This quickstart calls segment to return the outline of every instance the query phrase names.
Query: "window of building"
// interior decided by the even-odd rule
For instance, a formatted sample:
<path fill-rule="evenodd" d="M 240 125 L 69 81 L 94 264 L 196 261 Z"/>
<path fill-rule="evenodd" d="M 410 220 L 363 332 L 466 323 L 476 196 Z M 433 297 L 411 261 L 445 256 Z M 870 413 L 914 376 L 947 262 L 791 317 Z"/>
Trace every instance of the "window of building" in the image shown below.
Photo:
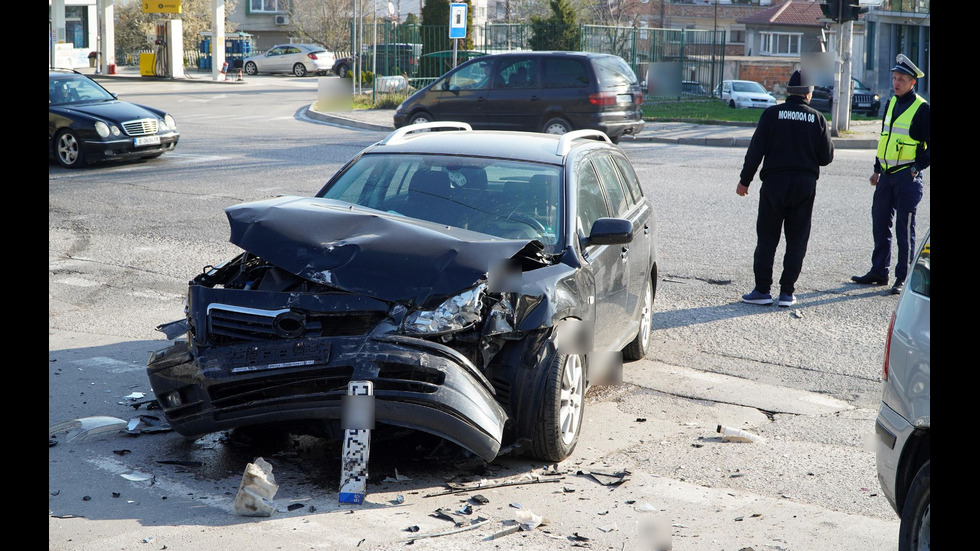
<path fill-rule="evenodd" d="M 273 13 L 288 12 L 289 8 L 289 0 L 249 0 L 248 9 L 248 13 Z"/>
<path fill-rule="evenodd" d="M 88 11 L 88 6 L 70 5 L 64 6 L 65 28 L 65 42 L 71 44 L 75 48 L 83 49 L 89 47 L 89 39 L 88 26 L 89 22 Z M 49 25 L 51 21 L 51 7 L 49 4 Z"/>
<path fill-rule="evenodd" d="M 745 44 L 746 32 L 744 29 L 729 29 L 729 37 L 728 44 Z"/>
<path fill-rule="evenodd" d="M 760 50 L 760 55 L 781 56 L 799 56 L 801 52 L 802 33 L 788 33 L 764 32 L 759 34 L 761 39 Z"/>

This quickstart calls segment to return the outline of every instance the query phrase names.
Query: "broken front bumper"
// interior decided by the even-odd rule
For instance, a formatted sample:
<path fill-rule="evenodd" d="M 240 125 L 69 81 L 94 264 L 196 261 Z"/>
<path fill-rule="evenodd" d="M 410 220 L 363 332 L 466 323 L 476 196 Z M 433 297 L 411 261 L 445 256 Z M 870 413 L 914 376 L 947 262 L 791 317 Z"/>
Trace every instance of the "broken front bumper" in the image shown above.
<path fill-rule="evenodd" d="M 170 425 L 182 435 L 194 436 L 253 424 L 341 419 L 342 401 L 350 381 L 371 381 L 374 386 L 375 421 L 428 432 L 456 443 L 491 462 L 499 451 L 507 414 L 494 397 L 493 386 L 469 360 L 451 348 L 421 339 L 392 335 L 370 337 L 333 337 L 279 340 L 200 349 L 196 355 L 189 344 L 181 341 L 152 355 L 146 367 L 150 383 Z"/>

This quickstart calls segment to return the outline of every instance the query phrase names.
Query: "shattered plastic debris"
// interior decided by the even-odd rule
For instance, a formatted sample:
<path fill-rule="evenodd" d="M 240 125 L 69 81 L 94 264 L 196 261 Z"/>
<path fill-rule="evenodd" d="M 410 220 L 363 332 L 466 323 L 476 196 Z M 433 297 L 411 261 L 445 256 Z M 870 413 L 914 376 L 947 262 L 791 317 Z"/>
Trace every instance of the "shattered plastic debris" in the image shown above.
<path fill-rule="evenodd" d="M 489 503 L 489 499 L 481 494 L 476 494 L 469 499 L 476 504 L 480 504 L 481 505 Z"/>
<path fill-rule="evenodd" d="M 721 438 L 722 442 L 737 442 L 760 443 L 764 441 L 762 437 L 757 435 L 740 429 L 729 427 L 719 424 L 716 429 L 716 432 L 723 434 Z"/>
<path fill-rule="evenodd" d="M 391 503 L 396 504 L 396 505 L 404 503 L 404 496 L 402 495 L 398 495 L 394 498 L 396 499 L 391 500 Z"/>
<path fill-rule="evenodd" d="M 386 477 L 382 482 L 399 482 L 410 481 L 411 478 L 401 475 L 398 472 L 395 468 L 395 474 L 394 478 L 390 477 Z"/>
<path fill-rule="evenodd" d="M 54 434 L 64 431 L 70 431 L 66 437 L 65 442 L 70 442 L 78 438 L 87 438 L 102 434 L 121 431 L 126 427 L 127 422 L 119 418 L 108 416 L 93 416 L 57 423 L 49 427 L 49 437 Z"/>
<path fill-rule="evenodd" d="M 625 470 L 601 470 L 593 469 L 589 471 L 579 471 L 578 474 L 590 476 L 602 485 L 609 486 L 621 484 L 629 479 L 630 472 Z"/>
<path fill-rule="evenodd" d="M 597 527 L 597 529 L 603 532 L 610 532 L 616 530 L 616 525 L 614 524 L 608 524 L 610 525 L 606 525 Z"/>
<path fill-rule="evenodd" d="M 273 467 L 261 457 L 257 457 L 254 462 L 247 465 L 234 504 L 234 511 L 241 516 L 271 516 L 275 509 L 272 499 L 278 490 L 278 486 L 272 473 Z"/>
<path fill-rule="evenodd" d="M 131 419 L 127 425 L 127 433 L 132 434 L 141 434 L 159 432 L 163 432 L 172 430 L 170 425 L 157 416 L 149 415 L 140 415 Z"/>
<path fill-rule="evenodd" d="M 528 531 L 532 531 L 540 525 L 547 524 L 548 521 L 540 515 L 538 515 L 528 510 L 520 510 L 515 513 L 514 519 L 519 523 L 521 530 Z"/>
<path fill-rule="evenodd" d="M 155 481 L 155 477 L 154 475 L 137 471 L 130 471 L 121 474 L 122 477 L 128 480 L 136 482 L 150 482 L 151 486 Z"/>

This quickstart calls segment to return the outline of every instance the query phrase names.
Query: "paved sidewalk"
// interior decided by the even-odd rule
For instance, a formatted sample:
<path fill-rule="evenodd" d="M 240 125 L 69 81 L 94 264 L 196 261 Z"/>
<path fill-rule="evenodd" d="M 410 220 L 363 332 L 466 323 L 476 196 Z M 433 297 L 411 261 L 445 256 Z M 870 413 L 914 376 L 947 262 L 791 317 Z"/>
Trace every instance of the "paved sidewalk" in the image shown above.
<path fill-rule="evenodd" d="M 647 121 L 642 132 L 636 136 L 625 136 L 622 141 L 641 141 L 702 146 L 737 147 L 748 147 L 755 128 L 755 124 L 737 123 L 699 124 L 684 122 L 659 121 Z M 312 103 L 304 112 L 310 118 L 346 127 L 382 131 L 393 130 L 394 109 L 357 109 L 347 112 L 335 112 L 327 113 L 316 111 Z M 839 149 L 876 149 L 881 121 L 852 121 L 844 136 L 834 138 L 835 147 Z M 214 80 L 210 73 L 189 71 L 181 81 L 201 83 L 225 83 L 231 85 L 248 85 L 250 81 L 246 79 L 239 81 L 237 75 L 229 75 L 229 80 Z M 122 66 L 117 69 L 117 74 L 111 75 L 103 74 L 95 75 L 95 69 L 85 67 L 75 68 L 80 72 L 102 79 L 121 78 L 147 78 L 154 79 L 158 77 L 141 77 L 138 67 Z"/>

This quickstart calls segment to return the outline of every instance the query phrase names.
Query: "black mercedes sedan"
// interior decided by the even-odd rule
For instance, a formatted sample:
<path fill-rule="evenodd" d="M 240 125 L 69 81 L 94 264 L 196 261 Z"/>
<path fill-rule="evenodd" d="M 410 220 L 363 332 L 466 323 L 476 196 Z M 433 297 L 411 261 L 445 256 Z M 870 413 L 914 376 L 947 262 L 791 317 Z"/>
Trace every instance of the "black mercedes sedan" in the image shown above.
<path fill-rule="evenodd" d="M 173 117 L 162 110 L 118 100 L 116 96 L 85 75 L 72 70 L 49 69 L 49 158 L 68 168 L 77 168 L 104 161 L 156 158 L 176 147 L 180 136 Z"/>
<path fill-rule="evenodd" d="M 426 432 L 451 441 L 490 462 L 505 449 L 550 461 L 564 460 L 575 449 L 584 419 L 586 390 L 593 385 L 619 384 L 623 362 L 644 359 L 651 342 L 651 317 L 658 278 L 654 209 L 625 153 L 599 130 L 578 130 L 562 134 L 472 130 L 468 124 L 448 121 L 404 126 L 356 155 L 313 196 L 283 196 L 226 207 L 232 242 L 243 250 L 237 257 L 205 269 L 190 281 L 184 318 L 159 327 L 174 343 L 152 354 L 146 369 L 153 391 L 171 427 L 185 437 L 255 425 L 276 425 L 339 436 L 346 422 L 343 404 L 352 383 L 373 389 L 371 419 L 377 423 Z"/>

